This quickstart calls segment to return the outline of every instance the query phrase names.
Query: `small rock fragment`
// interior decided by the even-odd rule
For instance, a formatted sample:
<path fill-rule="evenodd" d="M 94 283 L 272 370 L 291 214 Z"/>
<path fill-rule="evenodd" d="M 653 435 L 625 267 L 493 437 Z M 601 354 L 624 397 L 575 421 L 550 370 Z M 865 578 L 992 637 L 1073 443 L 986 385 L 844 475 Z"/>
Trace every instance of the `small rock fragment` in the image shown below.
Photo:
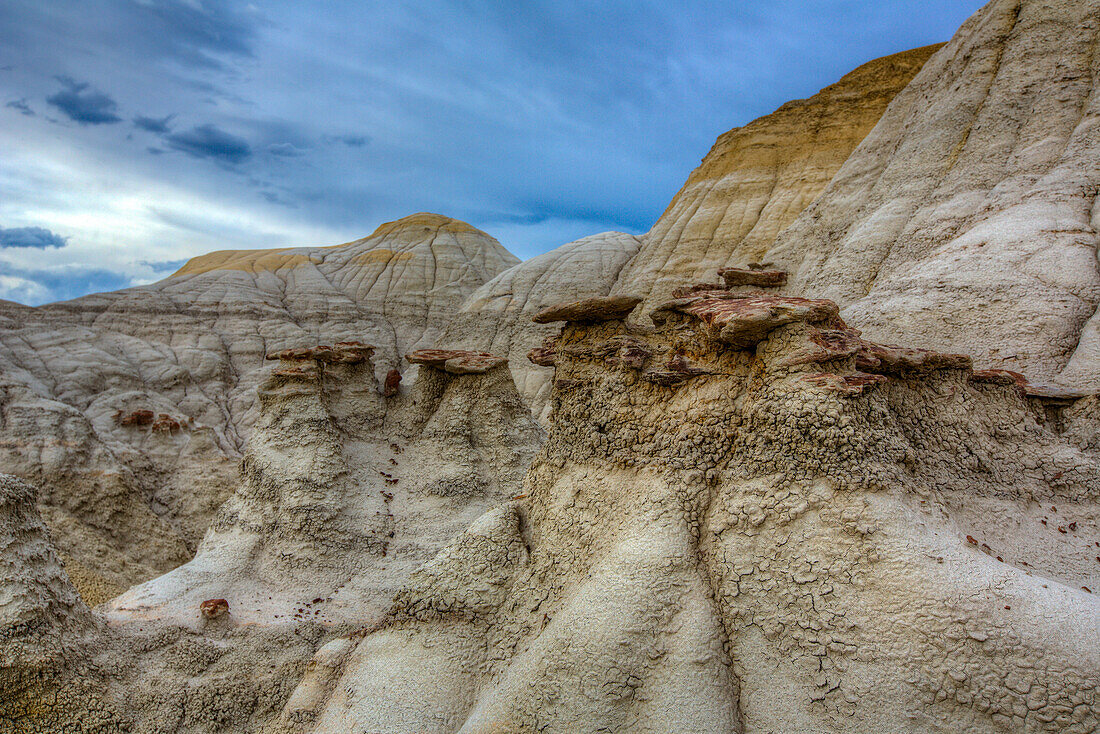
<path fill-rule="evenodd" d="M 214 619 L 222 616 L 228 614 L 229 610 L 229 606 L 226 599 L 212 599 L 201 602 L 200 606 L 200 612 L 205 619 Z"/>
<path fill-rule="evenodd" d="M 387 373 L 384 383 L 383 396 L 388 398 L 397 395 L 399 391 L 399 387 L 402 377 L 400 371 L 394 368 Z"/>

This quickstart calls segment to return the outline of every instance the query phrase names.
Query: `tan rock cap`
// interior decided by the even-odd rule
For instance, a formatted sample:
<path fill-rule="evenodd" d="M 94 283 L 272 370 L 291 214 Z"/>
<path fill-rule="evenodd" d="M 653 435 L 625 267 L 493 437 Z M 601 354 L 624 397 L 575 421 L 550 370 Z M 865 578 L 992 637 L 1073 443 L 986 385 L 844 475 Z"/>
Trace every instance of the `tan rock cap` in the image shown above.
<path fill-rule="evenodd" d="M 489 353 L 463 350 L 426 349 L 415 351 L 406 355 L 406 360 L 414 364 L 420 364 L 440 369 L 452 374 L 480 374 L 508 364 L 507 358 Z"/>
<path fill-rule="evenodd" d="M 552 323 L 562 321 L 571 322 L 598 322 L 625 319 L 643 299 L 633 295 L 616 295 L 614 296 L 596 297 L 554 305 L 539 312 L 532 320 L 536 323 Z"/>
<path fill-rule="evenodd" d="M 299 361 L 312 360 L 327 363 L 354 364 L 361 363 L 369 360 L 375 350 L 374 346 L 355 341 L 343 341 L 331 346 L 327 345 L 287 349 L 267 354 L 265 359 L 272 360 Z"/>

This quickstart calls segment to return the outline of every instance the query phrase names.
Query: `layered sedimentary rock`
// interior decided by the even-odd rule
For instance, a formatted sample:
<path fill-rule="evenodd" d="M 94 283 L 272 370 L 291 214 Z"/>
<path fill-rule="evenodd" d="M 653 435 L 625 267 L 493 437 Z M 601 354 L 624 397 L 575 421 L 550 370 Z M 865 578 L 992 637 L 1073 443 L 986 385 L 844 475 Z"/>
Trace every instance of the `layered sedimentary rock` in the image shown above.
<path fill-rule="evenodd" d="M 619 232 L 608 232 L 580 239 L 511 267 L 473 293 L 450 324 L 440 342 L 457 347 L 488 350 L 506 356 L 516 384 L 534 414 L 545 423 L 548 412 L 549 384 L 552 371 L 528 361 L 524 355 L 557 331 L 556 327 L 534 323 L 531 318 L 544 308 L 562 301 L 606 296 L 626 263 L 638 252 L 640 238 Z"/>
<path fill-rule="evenodd" d="M 64 730 L 76 723 L 67 713 L 75 708 L 81 712 L 81 732 L 107 732 L 117 721 L 110 713 L 102 691 L 79 676 L 91 652 L 86 639 L 97 632 L 100 624 L 81 600 L 67 576 L 49 534 L 36 509 L 36 490 L 16 477 L 0 473 L 0 692 L 0 731 L 38 733 Z"/>
<path fill-rule="evenodd" d="M 648 295 L 643 311 L 669 296 L 671 289 L 713 273 L 717 267 L 742 265 L 762 259 L 776 238 L 822 191 L 862 139 L 872 130 L 895 94 L 902 91 L 940 44 L 879 58 L 862 65 L 808 99 L 788 102 L 771 114 L 722 134 L 643 240 L 643 248 L 622 273 L 614 290 Z"/>
<path fill-rule="evenodd" d="M 203 601 L 224 600 L 235 623 L 292 624 L 308 619 L 325 624 L 372 625 L 404 578 L 489 507 L 520 491 L 523 474 L 543 436 L 516 390 L 503 358 L 487 354 L 426 349 L 409 355 L 409 360 L 422 365 L 413 385 L 387 397 L 376 378 L 372 347 L 356 341 L 273 352 L 279 363 L 259 389 L 260 411 L 242 465 L 242 482 L 212 522 L 192 562 L 134 588 L 111 602 L 106 617 L 119 623 L 159 620 L 195 625 Z"/>
<path fill-rule="evenodd" d="M 870 334 L 882 340 L 906 339 L 926 347 L 967 352 L 980 361 L 1072 387 L 1094 387 L 1100 375 L 1100 322 L 1095 316 L 1100 290 L 1097 262 L 1100 177 L 1100 54 L 1100 2 L 995 0 L 970 19 L 891 103 L 877 126 L 845 163 L 821 196 L 760 256 L 791 271 L 790 290 L 831 298 Z"/>
<path fill-rule="evenodd" d="M 281 721 L 289 731 L 768 731 L 799 732 L 940 731 L 1094 731 L 1100 724 L 1100 527 L 1100 459 L 1095 401 L 1029 397 L 1026 380 L 1008 372 L 972 371 L 968 357 L 874 344 L 841 320 L 834 302 L 785 296 L 739 296 L 729 291 L 679 299 L 659 311 L 653 329 L 618 320 L 568 323 L 553 348 L 555 369 L 551 434 L 526 477 L 523 496 L 491 510 L 410 578 L 375 631 L 326 645 L 288 704 Z"/>
<path fill-rule="evenodd" d="M 336 247 L 214 253 L 192 260 L 172 277 L 152 285 L 34 308 L 0 302 L 0 465 L 42 488 L 41 512 L 83 592 L 95 601 L 189 560 L 212 517 L 236 483 L 237 465 L 258 412 L 256 389 L 265 374 L 264 353 L 326 340 L 365 340 L 377 346 L 375 361 L 380 377 L 392 369 L 407 370 L 402 354 L 432 344 L 469 294 L 518 261 L 494 239 L 467 224 L 438 215 L 418 214 L 382 226 L 370 237 Z"/>

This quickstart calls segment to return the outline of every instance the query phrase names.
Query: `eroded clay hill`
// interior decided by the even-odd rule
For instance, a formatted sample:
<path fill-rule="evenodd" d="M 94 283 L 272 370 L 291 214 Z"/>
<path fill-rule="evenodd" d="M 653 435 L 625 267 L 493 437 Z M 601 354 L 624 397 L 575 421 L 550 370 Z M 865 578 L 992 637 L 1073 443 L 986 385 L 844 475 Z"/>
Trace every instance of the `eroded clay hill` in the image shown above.
<path fill-rule="evenodd" d="M 403 353 L 432 345 L 468 295 L 517 261 L 495 239 L 461 221 L 420 213 L 382 226 L 368 238 L 336 247 L 214 253 L 194 259 L 173 276 L 153 285 L 32 308 L 0 302 L 0 466 L 42 488 L 41 511 L 74 579 L 93 604 L 111 597 L 127 586 L 188 561 L 215 512 L 236 484 L 237 466 L 258 411 L 256 390 L 265 373 L 263 354 L 281 349 L 358 339 L 378 346 L 374 358 L 380 378 L 392 369 L 406 370 Z"/>
<path fill-rule="evenodd" d="M 620 232 L 607 232 L 577 240 L 509 268 L 480 288 L 468 299 L 444 332 L 441 343 L 461 348 L 486 350 L 508 356 L 513 379 L 534 414 L 545 423 L 548 419 L 551 370 L 525 359 L 528 351 L 556 333 L 556 326 L 534 323 L 533 317 L 548 306 L 562 301 L 607 296 L 622 269 L 638 252 L 641 238 Z"/>
<path fill-rule="evenodd" d="M 984 363 L 1020 370 L 1039 380 L 1053 380 L 1072 387 L 1091 388 L 1100 376 L 1100 323 L 1095 314 L 1100 295 L 1097 261 L 1100 177 L 1100 2 L 994 0 L 969 20 L 890 104 L 878 125 L 858 147 L 819 198 L 760 256 L 791 270 L 790 290 L 835 299 L 844 315 L 881 340 L 906 339 L 926 347 L 966 352 Z"/>
<path fill-rule="evenodd" d="M 0 590 L 0 732 L 135 731 L 256 732 L 277 717 L 319 646 L 334 637 L 377 626 L 394 594 L 414 571 L 485 511 L 520 493 L 524 472 L 544 437 L 514 386 L 503 356 L 452 350 L 416 350 L 405 358 L 420 367 L 412 386 L 376 378 L 371 346 L 359 342 L 283 350 L 269 356 L 278 363 L 259 388 L 260 410 L 242 465 L 241 482 L 217 515 L 192 561 L 124 593 L 93 615 L 77 597 L 38 516 L 33 489 L 14 478 L 0 475 L 0 566 L 6 571 Z"/>
<path fill-rule="evenodd" d="M 281 720 L 288 731 L 486 732 L 585 731 L 654 732 L 1095 731 L 1100 722 L 1100 508 L 1097 399 L 1043 398 L 1017 373 L 973 369 L 967 356 L 875 344 L 844 323 L 830 300 L 768 295 L 743 287 L 699 291 L 663 304 L 648 314 L 652 327 L 626 324 L 631 304 L 600 298 L 546 312 L 545 318 L 570 319 L 555 344 L 532 356 L 554 364 L 551 433 L 525 479 L 525 495 L 488 512 L 410 579 L 375 632 L 328 644 L 288 703 Z"/>
<path fill-rule="evenodd" d="M 869 61 L 808 99 L 788 102 L 773 113 L 722 134 L 643 240 L 643 248 L 619 276 L 616 291 L 646 295 L 645 309 L 668 297 L 672 288 L 704 277 L 720 267 L 760 261 L 777 236 L 819 195 L 863 138 L 872 130 L 894 96 L 901 91 L 942 43 Z"/>

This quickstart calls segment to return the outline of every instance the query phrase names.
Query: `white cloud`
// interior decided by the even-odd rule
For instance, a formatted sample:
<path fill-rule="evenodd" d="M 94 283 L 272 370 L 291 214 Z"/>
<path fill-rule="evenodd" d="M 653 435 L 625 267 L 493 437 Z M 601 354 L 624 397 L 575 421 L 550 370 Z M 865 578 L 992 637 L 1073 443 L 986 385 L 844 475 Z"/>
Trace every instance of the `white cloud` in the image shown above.
<path fill-rule="evenodd" d="M 0 299 L 9 300 L 27 304 L 37 304 L 43 302 L 49 295 L 48 289 L 34 281 L 18 277 L 0 274 Z"/>

